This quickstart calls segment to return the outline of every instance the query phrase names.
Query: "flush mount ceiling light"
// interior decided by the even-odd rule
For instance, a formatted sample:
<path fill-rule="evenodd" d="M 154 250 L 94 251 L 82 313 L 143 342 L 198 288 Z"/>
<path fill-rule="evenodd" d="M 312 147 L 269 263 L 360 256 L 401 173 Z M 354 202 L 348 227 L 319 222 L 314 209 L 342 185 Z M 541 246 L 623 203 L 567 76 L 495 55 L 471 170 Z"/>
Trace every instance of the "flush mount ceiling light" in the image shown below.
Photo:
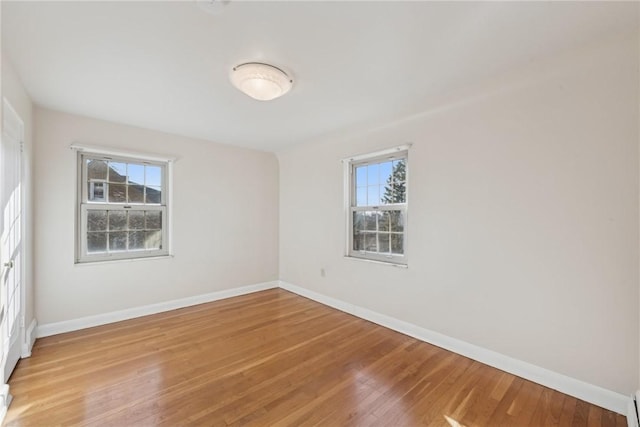
<path fill-rule="evenodd" d="M 293 81 L 285 72 L 278 68 L 264 63 L 244 63 L 233 68 L 231 74 L 230 79 L 234 86 L 247 95 L 257 100 L 265 101 L 277 98 L 287 93 L 292 87 Z"/>

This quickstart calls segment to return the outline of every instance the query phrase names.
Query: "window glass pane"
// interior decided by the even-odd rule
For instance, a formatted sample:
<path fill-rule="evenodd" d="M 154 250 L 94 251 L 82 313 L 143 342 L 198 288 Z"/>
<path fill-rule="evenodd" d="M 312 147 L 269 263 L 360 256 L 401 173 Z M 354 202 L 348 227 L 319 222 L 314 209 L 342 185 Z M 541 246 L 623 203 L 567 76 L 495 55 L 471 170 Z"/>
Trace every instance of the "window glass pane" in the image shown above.
<path fill-rule="evenodd" d="M 107 180 L 107 162 L 102 160 L 87 159 L 87 180 Z"/>
<path fill-rule="evenodd" d="M 404 253 L 404 249 L 403 234 L 391 234 L 391 252 L 394 254 L 402 254 Z"/>
<path fill-rule="evenodd" d="M 401 159 L 399 160 L 395 160 L 393 161 L 392 172 L 393 181 L 406 181 L 406 159 Z"/>
<path fill-rule="evenodd" d="M 391 161 L 387 161 L 379 164 L 379 173 L 380 175 L 379 184 L 385 184 L 389 182 L 390 182 L 390 178 L 392 173 L 392 163 Z"/>
<path fill-rule="evenodd" d="M 88 183 L 88 194 L 87 196 L 89 201 L 98 202 L 106 202 L 106 190 L 109 184 L 105 182 L 96 182 L 92 181 Z"/>
<path fill-rule="evenodd" d="M 144 186 L 139 184 L 127 185 L 128 197 L 128 203 L 144 203 Z"/>
<path fill-rule="evenodd" d="M 145 168 L 145 184 L 148 186 L 153 186 L 160 187 L 162 184 L 162 168 L 158 166 L 154 166 L 146 165 Z"/>
<path fill-rule="evenodd" d="M 381 199 L 383 204 L 400 203 L 406 203 L 406 196 L 405 198 L 406 191 L 406 187 L 404 182 L 396 182 L 387 184 L 383 187 L 382 191 L 382 195 Z"/>
<path fill-rule="evenodd" d="M 392 165 L 391 170 L 391 175 L 388 176 L 386 180 L 381 181 L 381 193 L 380 195 L 382 204 L 402 203 L 406 203 L 406 191 L 405 187 L 406 177 L 406 163 L 404 159 L 400 160 L 395 160 L 392 162 L 386 162 L 385 165 Z"/>
<path fill-rule="evenodd" d="M 126 203 L 126 185 L 122 184 L 109 184 L 108 189 L 109 197 L 107 202 L 114 203 Z"/>
<path fill-rule="evenodd" d="M 127 226 L 126 215 L 127 212 L 123 211 L 109 211 L 109 230 L 112 231 L 126 230 Z"/>
<path fill-rule="evenodd" d="M 387 233 L 379 233 L 378 236 L 378 249 L 380 253 L 389 253 L 390 251 L 390 235 Z"/>
<path fill-rule="evenodd" d="M 107 231 L 107 211 L 105 210 L 95 211 L 97 210 L 87 210 L 87 227 L 88 231 Z"/>
<path fill-rule="evenodd" d="M 129 229 L 132 230 L 141 230 L 145 228 L 144 218 L 145 214 L 144 211 L 128 211 Z"/>
<path fill-rule="evenodd" d="M 117 232 L 112 232 L 108 233 L 109 235 L 109 251 L 122 251 L 126 250 L 127 240 L 127 231 L 119 231 Z"/>
<path fill-rule="evenodd" d="M 146 189 L 146 198 L 145 202 L 148 203 L 157 204 L 161 203 L 161 187 L 157 187 L 147 186 Z"/>
<path fill-rule="evenodd" d="M 359 187 L 366 186 L 367 184 L 367 167 L 365 166 L 359 166 L 361 167 L 356 167 L 356 186 Z"/>
<path fill-rule="evenodd" d="M 377 252 L 377 244 L 376 233 L 367 233 L 364 235 L 365 239 L 365 250 L 368 251 L 373 252 Z"/>
<path fill-rule="evenodd" d="M 367 204 L 367 187 L 357 187 L 356 190 L 356 206 L 366 206 Z"/>
<path fill-rule="evenodd" d="M 129 250 L 140 250 L 145 249 L 145 231 L 131 231 L 128 236 L 129 240 Z"/>
<path fill-rule="evenodd" d="M 384 204 L 388 204 L 395 203 L 394 190 L 394 185 L 391 183 L 386 183 L 381 189 L 381 203 Z"/>
<path fill-rule="evenodd" d="M 379 175 L 379 165 L 377 164 L 371 164 L 367 166 L 367 185 L 371 186 L 380 184 Z"/>
<path fill-rule="evenodd" d="M 380 213 L 380 217 L 378 219 L 378 230 L 383 231 L 389 231 L 390 217 L 390 212 L 388 211 L 384 211 Z"/>
<path fill-rule="evenodd" d="M 396 182 L 394 183 L 393 194 L 393 203 L 405 203 L 406 201 L 406 186 L 404 182 Z"/>
<path fill-rule="evenodd" d="M 106 237 L 107 233 L 105 232 L 87 232 L 87 252 L 89 253 L 106 252 L 106 245 L 107 239 Z"/>
<path fill-rule="evenodd" d="M 404 231 L 404 215 L 402 211 L 390 211 L 390 223 L 391 231 L 397 232 L 401 232 Z"/>
<path fill-rule="evenodd" d="M 114 162 L 109 162 L 109 174 L 108 181 L 114 183 L 122 183 L 126 182 L 127 167 L 126 163 Z"/>
<path fill-rule="evenodd" d="M 144 185 L 144 173 L 145 166 L 140 164 L 133 164 L 129 163 L 127 169 L 128 184 L 138 184 L 142 186 Z"/>
<path fill-rule="evenodd" d="M 365 212 L 365 230 L 370 230 L 375 231 L 377 226 L 376 221 L 376 216 L 377 218 L 376 212 L 371 212 L 367 211 L 369 212 Z"/>
<path fill-rule="evenodd" d="M 365 213 L 360 211 L 356 211 L 358 212 L 353 212 L 353 226 L 354 230 L 364 230 L 365 226 Z"/>
<path fill-rule="evenodd" d="M 161 231 L 145 231 L 145 241 L 146 249 L 162 249 L 162 235 Z"/>
<path fill-rule="evenodd" d="M 375 206 L 380 205 L 380 203 L 379 186 L 375 185 L 377 186 L 371 186 L 367 187 L 367 205 L 370 206 Z"/>
<path fill-rule="evenodd" d="M 353 250 L 359 251 L 364 250 L 364 234 L 357 230 L 354 232 L 353 241 Z"/>
<path fill-rule="evenodd" d="M 145 211 L 146 213 L 146 229 L 149 230 L 157 230 L 161 229 L 161 214 L 163 214 L 159 211 Z"/>

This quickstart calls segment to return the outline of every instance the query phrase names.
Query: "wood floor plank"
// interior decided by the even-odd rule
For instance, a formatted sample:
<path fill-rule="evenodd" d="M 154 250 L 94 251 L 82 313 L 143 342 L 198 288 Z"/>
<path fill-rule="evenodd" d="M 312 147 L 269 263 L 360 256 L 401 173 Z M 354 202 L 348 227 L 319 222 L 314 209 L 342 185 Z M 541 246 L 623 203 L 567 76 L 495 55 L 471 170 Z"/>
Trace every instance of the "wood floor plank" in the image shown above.
<path fill-rule="evenodd" d="M 529 424 L 532 426 L 555 426 L 559 421 L 558 415 L 562 408 L 563 395 L 559 395 L 558 399 L 554 390 L 544 387 L 543 387 L 543 389 L 535 409 L 534 410 Z"/>
<path fill-rule="evenodd" d="M 271 290 L 37 340 L 30 359 L 21 360 L 9 383 L 14 399 L 5 419 L 5 426 L 39 426 L 62 425 L 87 426 L 276 426 L 488 426 L 511 425 L 534 426 L 561 425 L 608 426 L 625 424 L 622 416 L 517 377 L 282 290 Z"/>
<path fill-rule="evenodd" d="M 579 400 L 575 398 L 570 396 L 565 396 L 563 407 L 560 417 L 559 426 L 564 427 L 570 426 L 572 425 L 575 412 L 578 401 Z"/>
<path fill-rule="evenodd" d="M 468 399 L 458 405 L 452 415 L 453 419 L 457 419 L 460 424 L 467 426 L 474 425 L 479 413 L 488 409 L 494 400 L 489 397 L 489 391 L 492 389 L 501 373 L 501 372 L 495 369 L 483 369 L 481 373 L 481 377 L 472 390 Z"/>
<path fill-rule="evenodd" d="M 588 426 L 588 414 L 590 409 L 590 405 L 584 401 L 578 400 L 576 404 L 574 415 L 572 421 L 572 426 L 576 427 L 579 426 Z"/>

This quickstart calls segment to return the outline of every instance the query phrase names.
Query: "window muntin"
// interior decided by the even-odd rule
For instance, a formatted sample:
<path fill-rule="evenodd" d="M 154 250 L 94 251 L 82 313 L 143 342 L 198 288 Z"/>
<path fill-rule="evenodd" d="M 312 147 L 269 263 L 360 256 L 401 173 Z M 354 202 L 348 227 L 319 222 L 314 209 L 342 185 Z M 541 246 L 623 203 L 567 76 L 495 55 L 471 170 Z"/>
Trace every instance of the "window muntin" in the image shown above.
<path fill-rule="evenodd" d="M 79 155 L 80 179 L 78 251 L 77 262 L 134 258 L 167 255 L 167 163 L 119 157 L 112 157 L 81 152 Z"/>
<path fill-rule="evenodd" d="M 402 264 L 406 264 L 407 165 L 407 150 L 379 156 L 374 155 L 350 162 L 349 169 L 350 184 L 349 233 L 349 256 Z"/>

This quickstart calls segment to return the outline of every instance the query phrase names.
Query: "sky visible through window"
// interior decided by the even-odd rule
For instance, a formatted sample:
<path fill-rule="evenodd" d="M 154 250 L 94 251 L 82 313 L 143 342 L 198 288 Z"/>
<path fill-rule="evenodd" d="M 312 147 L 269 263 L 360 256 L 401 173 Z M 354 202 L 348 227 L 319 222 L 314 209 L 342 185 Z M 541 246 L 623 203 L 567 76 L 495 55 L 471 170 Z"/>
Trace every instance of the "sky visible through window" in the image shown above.
<path fill-rule="evenodd" d="M 128 176 L 128 182 L 142 185 L 153 186 L 161 186 L 161 168 L 157 166 L 129 163 L 109 162 L 109 168 L 111 169 L 121 176 Z"/>
<path fill-rule="evenodd" d="M 404 167 L 405 159 L 401 159 L 360 166 L 356 167 L 356 206 L 375 206 L 390 203 L 385 200 L 385 194 L 389 198 L 390 194 L 395 191 L 396 186 L 404 182 L 404 175 L 401 179 L 398 173 L 393 173 Z"/>

